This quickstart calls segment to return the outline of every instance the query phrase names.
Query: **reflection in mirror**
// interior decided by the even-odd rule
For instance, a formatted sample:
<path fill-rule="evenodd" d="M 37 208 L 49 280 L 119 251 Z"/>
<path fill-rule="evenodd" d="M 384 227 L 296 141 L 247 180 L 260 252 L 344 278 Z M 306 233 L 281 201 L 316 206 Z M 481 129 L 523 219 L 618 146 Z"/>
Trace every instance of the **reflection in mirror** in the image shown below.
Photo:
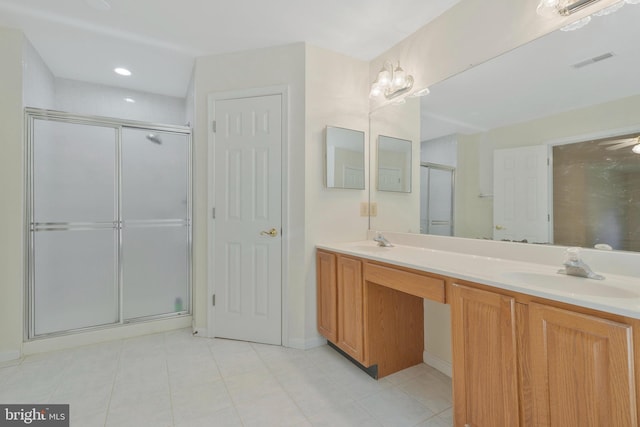
<path fill-rule="evenodd" d="M 588 26 L 572 32 L 557 31 L 432 86 L 430 95 L 421 98 L 419 123 L 416 130 L 420 135 L 420 156 L 414 154 L 413 167 L 418 168 L 421 161 L 455 168 L 455 179 L 453 235 L 460 237 L 525 241 L 531 243 L 573 245 L 639 251 L 640 224 L 627 219 L 639 217 L 640 203 L 637 190 L 637 178 L 627 176 L 640 164 L 640 155 L 632 151 L 633 145 L 608 144 L 598 160 L 584 158 L 582 179 L 589 182 L 589 187 L 576 185 L 575 164 L 582 155 L 563 151 L 587 141 L 633 138 L 640 130 L 640 80 L 636 77 L 640 64 L 640 5 L 627 4 L 616 13 L 592 18 Z M 513 199 L 505 202 L 500 186 L 508 188 L 507 179 L 494 157 L 505 150 L 528 149 L 545 152 L 541 165 L 546 173 L 539 176 L 546 183 L 536 186 L 547 193 L 537 193 L 536 208 L 531 208 L 532 199 L 523 199 L 521 192 L 513 192 Z M 525 215 L 542 211 L 542 236 L 528 237 L 528 231 L 499 220 L 500 209 L 505 216 L 517 210 Z M 371 229 L 418 232 L 415 222 L 420 220 L 421 208 L 413 205 L 410 212 L 416 219 L 398 223 L 379 216 L 371 218 Z M 371 121 L 371 128 L 378 126 L 377 119 L 396 106 L 383 107 Z M 535 153 L 522 155 L 521 165 L 534 164 Z M 633 184 L 624 188 L 621 183 L 624 174 Z M 378 211 L 393 209 L 378 200 Z M 604 189 L 607 198 L 597 195 L 595 188 Z M 427 192 L 421 182 L 420 193 Z M 405 211 L 394 210 L 406 218 Z M 605 150 L 618 145 L 618 150 Z M 573 181 L 562 183 L 569 176 Z M 422 223 L 420 229 L 427 231 Z"/>
<path fill-rule="evenodd" d="M 378 135 L 378 148 L 377 189 L 380 191 L 411 192 L 411 141 L 382 135 Z"/>
<path fill-rule="evenodd" d="M 554 221 L 553 234 L 555 243 L 570 246 L 592 246 L 599 245 L 623 250 L 640 251 L 640 154 L 633 153 L 633 147 L 640 147 L 640 134 L 632 134 L 619 137 L 553 146 L 553 197 Z M 583 214 L 576 215 L 576 211 Z"/>
<path fill-rule="evenodd" d="M 325 151 L 325 176 L 326 187 L 331 188 L 360 189 L 365 189 L 364 166 L 364 132 L 355 130 L 336 127 L 326 126 Z"/>

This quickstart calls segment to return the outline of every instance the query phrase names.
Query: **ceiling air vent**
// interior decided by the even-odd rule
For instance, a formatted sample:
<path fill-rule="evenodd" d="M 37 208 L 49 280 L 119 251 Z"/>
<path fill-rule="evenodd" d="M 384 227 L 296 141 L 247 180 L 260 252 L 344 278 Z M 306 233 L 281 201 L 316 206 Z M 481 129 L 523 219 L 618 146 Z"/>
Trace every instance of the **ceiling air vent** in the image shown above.
<path fill-rule="evenodd" d="M 589 65 L 605 60 L 614 56 L 614 54 L 610 52 L 579 62 L 571 66 L 577 69 L 582 68 Z"/>

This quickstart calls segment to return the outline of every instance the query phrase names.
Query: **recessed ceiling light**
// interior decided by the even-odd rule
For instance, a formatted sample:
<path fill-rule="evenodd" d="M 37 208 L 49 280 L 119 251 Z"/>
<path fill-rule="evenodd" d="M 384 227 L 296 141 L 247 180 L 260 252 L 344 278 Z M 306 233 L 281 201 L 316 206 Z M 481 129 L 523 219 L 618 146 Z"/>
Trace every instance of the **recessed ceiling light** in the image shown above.
<path fill-rule="evenodd" d="M 125 76 L 131 76 L 132 73 L 128 69 L 119 67 L 114 69 L 114 72 L 120 75 Z"/>
<path fill-rule="evenodd" d="M 123 99 L 125 100 L 123 101 L 126 101 L 128 103 L 135 103 L 136 101 L 132 98 L 127 97 Z"/>
<path fill-rule="evenodd" d="M 107 11 L 111 9 L 111 5 L 105 0 L 85 0 L 86 3 L 93 8 L 97 10 L 103 11 Z"/>

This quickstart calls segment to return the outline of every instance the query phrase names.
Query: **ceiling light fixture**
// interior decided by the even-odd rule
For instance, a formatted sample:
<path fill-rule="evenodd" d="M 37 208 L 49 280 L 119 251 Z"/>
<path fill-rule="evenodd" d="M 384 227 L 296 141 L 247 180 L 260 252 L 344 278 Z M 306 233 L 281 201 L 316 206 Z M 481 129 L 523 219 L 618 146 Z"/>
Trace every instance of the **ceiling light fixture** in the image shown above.
<path fill-rule="evenodd" d="M 375 98 L 383 95 L 387 99 L 393 99 L 407 93 L 412 89 L 414 81 L 413 76 L 407 74 L 400 66 L 399 62 L 395 69 L 391 61 L 385 61 L 375 81 L 373 82 L 370 93 L 370 98 Z"/>
<path fill-rule="evenodd" d="M 122 76 L 130 76 L 133 74 L 128 69 L 120 67 L 114 69 L 114 72 Z"/>
<path fill-rule="evenodd" d="M 633 146 L 632 151 L 637 154 L 640 154 L 640 144 L 636 144 L 638 145 Z"/>

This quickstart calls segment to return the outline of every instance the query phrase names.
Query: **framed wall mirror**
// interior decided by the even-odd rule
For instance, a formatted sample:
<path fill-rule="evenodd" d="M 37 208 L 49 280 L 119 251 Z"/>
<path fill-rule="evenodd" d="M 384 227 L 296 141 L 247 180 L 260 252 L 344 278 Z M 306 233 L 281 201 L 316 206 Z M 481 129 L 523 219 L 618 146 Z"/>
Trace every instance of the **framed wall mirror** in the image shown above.
<path fill-rule="evenodd" d="M 411 172 L 412 168 L 411 159 L 411 155 L 412 149 L 410 140 L 403 139 L 382 135 L 378 135 L 377 157 L 378 161 L 377 174 L 377 191 L 411 192 Z"/>
<path fill-rule="evenodd" d="M 640 40 L 640 5 L 627 4 L 615 13 L 604 16 L 594 16 L 589 24 L 575 31 L 556 31 L 432 86 L 430 95 L 420 98 L 417 109 L 404 105 L 383 107 L 371 117 L 371 129 L 378 128 L 383 117 L 405 114 L 419 118 L 413 132 L 419 135 L 420 154 L 411 160 L 415 169 L 421 161 L 455 168 L 455 205 L 453 235 L 457 237 L 520 241 L 528 243 L 570 245 L 637 251 L 640 247 L 640 225 L 624 218 L 636 218 L 640 209 L 637 185 L 619 185 L 621 178 L 637 184 L 640 173 L 640 155 L 632 150 L 637 144 L 623 142 L 640 134 L 640 80 L 636 77 L 640 64 L 640 45 L 633 41 Z M 494 155 L 504 150 L 520 150 L 521 165 L 537 163 L 527 149 L 540 153 L 546 194 L 535 199 L 541 204 L 539 217 L 543 222 L 543 237 L 529 238 L 526 229 L 516 225 L 506 225 L 496 217 L 503 204 L 525 214 L 532 212 L 531 201 L 518 196 L 506 202 L 497 190 L 509 180 L 500 174 Z M 420 233 L 420 203 L 404 206 L 386 206 L 378 199 L 378 210 L 392 209 L 404 218 L 404 222 L 388 221 L 394 215 L 370 217 L 371 229 Z M 420 182 L 414 180 L 414 193 L 423 193 Z M 569 175 L 572 183 L 563 184 L 559 178 Z M 590 150 L 579 154 L 568 148 Z M 384 132 L 395 134 L 387 127 Z"/>
<path fill-rule="evenodd" d="M 365 133 L 361 131 L 337 127 L 327 126 L 325 132 L 325 183 L 328 188 L 357 189 L 365 189 Z"/>

